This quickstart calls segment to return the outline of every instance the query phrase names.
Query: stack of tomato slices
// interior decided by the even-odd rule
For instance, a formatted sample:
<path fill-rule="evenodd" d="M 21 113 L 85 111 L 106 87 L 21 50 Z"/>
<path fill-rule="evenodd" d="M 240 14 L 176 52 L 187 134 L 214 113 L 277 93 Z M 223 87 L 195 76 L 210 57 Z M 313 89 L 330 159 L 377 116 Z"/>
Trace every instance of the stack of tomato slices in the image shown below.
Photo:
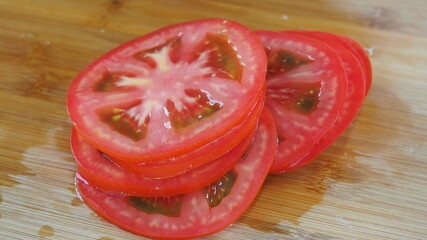
<path fill-rule="evenodd" d="M 302 31 L 271 32 L 265 31 L 253 31 L 235 22 L 222 19 L 208 19 L 172 25 L 130 41 L 109 52 L 85 68 L 73 81 L 68 92 L 68 111 L 74 127 L 71 133 L 71 145 L 77 164 L 76 183 L 82 199 L 100 216 L 126 230 L 145 237 L 183 239 L 199 237 L 217 232 L 234 222 L 252 202 L 268 174 L 290 171 L 309 163 L 340 136 L 356 116 L 368 91 L 371 80 L 370 62 L 362 48 L 350 38 L 324 32 Z"/>

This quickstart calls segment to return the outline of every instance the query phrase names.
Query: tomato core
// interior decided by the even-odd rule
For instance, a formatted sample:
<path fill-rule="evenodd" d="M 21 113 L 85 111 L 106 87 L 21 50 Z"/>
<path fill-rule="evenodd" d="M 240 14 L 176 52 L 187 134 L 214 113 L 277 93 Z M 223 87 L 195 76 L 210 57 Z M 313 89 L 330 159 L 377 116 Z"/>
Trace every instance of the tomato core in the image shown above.
<path fill-rule="evenodd" d="M 170 125 L 175 129 L 181 129 L 186 127 L 200 120 L 213 114 L 217 111 L 220 110 L 223 105 L 223 103 L 214 99 L 209 93 L 203 90 L 197 89 L 184 89 L 185 95 L 192 99 L 190 102 L 184 102 L 184 108 L 178 109 L 175 105 L 171 100 L 167 100 L 165 106 L 165 113 L 170 119 Z"/>
<path fill-rule="evenodd" d="M 182 87 L 182 81 L 190 81 L 201 76 L 193 73 L 206 73 L 202 77 L 215 77 L 241 81 L 243 67 L 239 61 L 237 52 L 233 48 L 226 35 L 207 33 L 205 38 L 196 48 L 195 54 L 189 63 L 179 62 L 179 52 L 181 44 L 180 37 L 172 38 L 157 46 L 137 52 L 133 57 L 153 69 L 152 75 L 138 76 L 132 74 L 109 72 L 105 72 L 93 89 L 98 92 L 117 91 L 125 87 L 134 88 L 146 94 L 150 95 L 149 99 L 156 99 L 151 101 L 145 101 L 141 99 L 138 103 L 126 109 L 115 106 L 109 111 L 99 114 L 100 120 L 109 125 L 111 129 L 118 132 L 134 141 L 138 141 L 145 138 L 148 125 L 153 111 L 163 106 L 163 112 L 171 120 L 164 123 L 165 128 L 179 130 L 191 125 L 213 114 L 222 108 L 223 103 L 215 99 L 207 90 L 187 88 Z M 165 87 L 161 81 L 169 78 L 172 71 L 180 81 L 175 82 L 174 86 Z M 171 88 L 179 92 L 178 97 L 168 95 Z M 154 82 L 161 82 L 155 86 Z"/>

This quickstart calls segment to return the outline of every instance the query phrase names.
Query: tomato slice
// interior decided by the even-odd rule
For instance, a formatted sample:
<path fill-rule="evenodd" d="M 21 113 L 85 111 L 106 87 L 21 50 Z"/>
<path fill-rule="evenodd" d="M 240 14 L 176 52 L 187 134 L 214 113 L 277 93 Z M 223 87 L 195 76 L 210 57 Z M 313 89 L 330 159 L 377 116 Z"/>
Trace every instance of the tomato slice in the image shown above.
<path fill-rule="evenodd" d="M 143 36 L 122 45 L 106 54 L 85 68 L 74 80 L 69 88 L 67 105 L 70 117 L 79 133 L 93 145 L 110 156 L 138 163 L 165 159 L 181 155 L 210 142 L 232 129 L 242 122 L 263 94 L 266 62 L 265 54 L 255 34 L 245 27 L 235 22 L 221 19 L 209 19 L 172 25 Z"/>
<path fill-rule="evenodd" d="M 357 59 L 362 67 L 363 72 L 365 81 L 365 96 L 367 95 L 370 89 L 372 81 L 372 68 L 371 63 L 367 54 L 363 47 L 357 42 L 353 39 L 349 37 L 340 34 L 328 33 L 328 35 L 332 35 L 331 38 L 333 37 L 334 41 L 333 43 L 339 45 L 343 47 L 349 51 L 357 57 Z M 317 31 L 303 31 L 310 35 L 316 35 L 320 33 Z M 293 32 L 299 32 L 297 31 L 290 31 Z"/>
<path fill-rule="evenodd" d="M 169 159 L 161 160 L 163 161 L 150 162 L 138 164 L 118 159 L 110 158 L 118 165 L 128 171 L 147 178 L 170 178 L 184 173 L 207 163 L 222 156 L 235 147 L 255 128 L 264 105 L 264 98 L 261 98 L 253 110 L 249 115 L 247 119 L 233 129 L 222 136 L 207 144 L 184 155 Z"/>
<path fill-rule="evenodd" d="M 331 33 L 327 33 L 334 36 L 334 45 L 337 44 L 342 46 L 354 54 L 361 65 L 363 69 L 362 70 L 365 77 L 365 88 L 364 86 L 365 92 L 365 96 L 367 95 L 370 89 L 372 82 L 372 68 L 370 60 L 366 52 L 362 46 L 357 42 L 353 39 L 349 37 L 343 35 Z M 315 35 L 319 33 L 318 31 L 303 31 L 307 33 L 306 36 L 311 35 Z M 299 32 L 297 31 L 287 31 L 288 33 L 291 32 Z"/>
<path fill-rule="evenodd" d="M 77 177 L 77 186 L 83 199 L 99 216 L 116 225 L 130 232 L 147 237 L 156 238 L 162 238 L 185 239 L 199 237 L 217 232 L 227 227 L 239 217 L 247 208 L 253 200 L 263 183 L 275 156 L 277 145 L 276 132 L 274 122 L 270 114 L 264 109 L 255 137 L 253 144 L 246 156 L 238 162 L 234 168 L 217 181 L 199 190 L 186 194 L 160 198 L 144 198 L 110 194 L 97 189 Z"/>
<path fill-rule="evenodd" d="M 178 176 L 172 178 L 162 179 L 156 179 L 146 178 L 130 173 L 114 164 L 112 161 L 87 142 L 73 129 L 71 134 L 72 148 L 75 158 L 78 164 L 78 174 L 91 185 L 108 192 L 133 196 L 153 197 L 168 196 L 185 193 L 197 190 L 213 182 L 228 172 L 245 153 L 253 139 L 255 129 L 238 145 L 226 154 L 209 163 Z"/>
<path fill-rule="evenodd" d="M 317 155 L 318 155 L 337 139 L 347 128 L 356 116 L 363 103 L 365 95 L 365 87 L 366 77 L 363 66 L 361 64 L 358 58 L 347 48 L 348 46 L 345 41 L 342 41 L 341 37 L 337 35 L 325 32 L 311 31 L 286 31 L 290 34 L 297 34 L 316 39 L 330 45 L 337 53 L 341 59 L 348 79 L 348 85 L 346 97 L 343 108 L 336 122 L 315 146 L 302 158 L 288 167 L 281 170 L 284 171 L 290 171 L 312 162 Z"/>
<path fill-rule="evenodd" d="M 340 59 L 336 52 L 322 42 L 302 36 L 280 32 L 259 31 L 257 35 L 266 48 L 268 63 L 266 82 L 267 87 L 266 106 L 272 113 L 276 123 L 279 144 L 277 157 L 269 173 L 277 173 L 304 157 L 333 125 L 341 112 L 347 91 L 347 81 L 346 74 Z"/>
<path fill-rule="evenodd" d="M 372 68 L 371 63 L 367 54 L 363 47 L 353 39 L 346 36 L 336 34 L 335 36 L 341 40 L 337 39 L 337 43 L 345 46 L 345 48 L 352 52 L 354 55 L 358 57 L 358 59 L 364 70 L 365 78 L 365 95 L 367 95 L 370 89 L 372 82 Z"/>

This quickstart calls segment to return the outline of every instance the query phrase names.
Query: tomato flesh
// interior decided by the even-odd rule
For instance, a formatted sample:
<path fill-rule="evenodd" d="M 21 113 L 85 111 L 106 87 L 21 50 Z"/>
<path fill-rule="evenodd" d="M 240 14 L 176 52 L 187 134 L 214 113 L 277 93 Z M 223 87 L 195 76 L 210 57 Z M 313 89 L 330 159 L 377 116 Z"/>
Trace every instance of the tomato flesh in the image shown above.
<path fill-rule="evenodd" d="M 339 57 L 335 52 L 322 42 L 298 35 L 276 32 L 259 31 L 257 34 L 266 49 L 269 65 L 268 69 L 280 69 L 272 74 L 267 75 L 266 84 L 267 88 L 266 107 L 271 111 L 276 123 L 279 144 L 277 157 L 269 173 L 278 173 L 304 157 L 332 126 L 337 119 L 342 109 L 347 90 L 347 81 L 345 72 Z M 276 57 L 285 53 L 286 57 Z"/>
<path fill-rule="evenodd" d="M 179 156 L 210 142 L 239 125 L 246 117 L 258 100 L 264 87 L 266 60 L 263 49 L 255 35 L 245 27 L 235 22 L 219 19 L 209 19 L 173 25 L 138 38 L 111 51 L 84 69 L 75 79 L 69 88 L 67 105 L 70 117 L 80 134 L 99 149 L 112 157 L 137 163 L 156 161 Z"/>
<path fill-rule="evenodd" d="M 157 46 L 147 49 L 142 50 L 137 52 L 133 55 L 134 58 L 147 64 L 150 68 L 163 67 L 157 64 L 161 62 L 156 61 L 155 57 L 153 57 L 156 53 L 160 51 L 164 48 L 169 48 L 168 55 L 169 58 L 171 62 L 175 63 L 179 61 L 180 57 L 179 58 L 179 54 L 181 47 L 181 38 L 177 36 L 177 37 L 172 38 L 167 40 L 163 43 Z"/>
<path fill-rule="evenodd" d="M 174 208 L 174 204 L 170 204 L 163 210 L 153 210 L 149 203 L 157 200 L 153 199 L 139 199 L 127 196 L 110 194 L 97 189 L 87 184 L 81 179 L 77 179 L 78 189 L 83 199 L 99 216 L 116 225 L 126 230 L 142 236 L 154 238 L 163 238 L 184 239 L 200 237 L 220 231 L 231 224 L 245 211 L 257 194 L 265 178 L 274 159 L 277 147 L 276 132 L 272 116 L 264 109 L 255 137 L 253 144 L 245 158 L 241 159 L 232 170 L 232 174 L 226 174 L 227 183 L 220 186 L 219 182 L 225 183 L 224 179 L 216 183 L 216 189 L 222 189 L 228 194 L 212 194 L 212 185 L 193 192 L 181 195 L 182 201 L 178 201 L 179 209 L 179 214 L 174 211 L 165 210 Z M 162 206 L 167 202 L 167 196 L 161 199 Z M 175 212 L 174 214 L 165 214 L 165 212 Z M 210 192 L 206 199 L 206 191 Z"/>
<path fill-rule="evenodd" d="M 169 196 L 194 191 L 218 179 L 234 166 L 239 159 L 244 155 L 252 141 L 253 137 L 253 132 L 249 134 L 246 138 L 230 151 L 224 155 L 204 165 L 180 175 L 173 177 L 164 179 L 154 178 L 149 178 L 131 173 L 119 167 L 107 157 L 87 142 L 73 130 L 71 135 L 72 147 L 73 152 L 78 165 L 78 174 L 90 184 L 103 190 L 109 192 L 134 196 L 154 197 Z"/>
<path fill-rule="evenodd" d="M 365 96 L 367 95 L 371 86 L 372 82 L 372 68 L 371 63 L 367 54 L 364 48 L 357 42 L 351 38 L 346 36 L 332 33 L 313 31 L 287 31 L 288 33 L 293 32 L 293 33 L 300 32 L 298 33 L 304 32 L 304 36 L 315 36 L 321 34 L 325 34 L 330 35 L 330 38 L 333 38 L 333 43 L 343 47 L 347 50 L 351 52 L 357 59 L 359 63 L 362 67 L 362 71 L 364 76 L 365 81 L 364 86 L 365 92 Z M 329 44 L 332 42 L 327 42 L 325 43 Z"/>
<path fill-rule="evenodd" d="M 175 196 L 159 197 L 154 198 L 142 197 L 129 197 L 129 203 L 135 208 L 148 213 L 155 214 L 160 214 L 171 217 L 178 217 L 181 213 L 182 197 L 180 194 Z"/>
<path fill-rule="evenodd" d="M 290 171 L 312 162 L 315 158 L 318 155 L 337 139 L 347 128 L 356 116 L 362 105 L 365 95 L 365 90 L 366 76 L 363 67 L 358 59 L 348 48 L 347 44 L 338 36 L 330 33 L 310 31 L 288 31 L 287 33 L 303 35 L 323 42 L 331 45 L 340 57 L 347 75 L 348 85 L 346 97 L 343 108 L 337 120 L 334 125 L 310 151 L 302 158 L 288 167 L 281 170 L 286 171 Z"/>
<path fill-rule="evenodd" d="M 268 77 L 272 77 L 275 75 L 281 74 L 285 72 L 289 71 L 302 65 L 312 62 L 312 59 L 306 56 L 300 55 L 294 52 L 287 51 L 281 50 L 272 52 L 271 49 L 266 48 L 266 52 L 268 57 L 267 74 Z"/>
<path fill-rule="evenodd" d="M 279 105 L 304 114 L 308 114 L 316 110 L 319 102 L 321 85 L 320 82 L 315 82 L 313 83 L 309 83 L 287 84 L 286 86 L 280 85 L 271 85 L 268 89 L 267 93 L 271 101 L 273 101 Z"/>
<path fill-rule="evenodd" d="M 205 187 L 201 190 L 205 193 L 205 197 L 210 208 L 211 208 L 215 207 L 219 205 L 223 199 L 231 193 L 231 190 L 237 178 L 237 174 L 233 171 L 230 171 L 227 173 L 219 179 Z"/>
<path fill-rule="evenodd" d="M 213 114 L 217 111 L 220 110 L 224 103 L 214 100 L 211 95 L 207 92 L 199 89 L 185 89 L 184 91 L 187 97 L 189 98 L 192 103 L 184 102 L 185 107 L 181 111 L 175 106 L 174 102 L 168 99 L 165 105 L 165 109 L 166 115 L 170 117 L 170 125 L 175 129 L 179 130 L 191 125 Z"/>
<path fill-rule="evenodd" d="M 186 154 L 177 157 L 154 162 L 149 162 L 141 164 L 137 164 L 119 159 L 111 158 L 117 165 L 130 172 L 149 178 L 168 178 L 176 176 L 208 163 L 209 162 L 222 156 L 235 147 L 254 129 L 256 125 L 264 104 L 264 98 L 261 98 L 249 115 L 240 125 L 235 127 L 233 130 L 226 133 L 222 136 L 207 144 Z"/>
<path fill-rule="evenodd" d="M 335 34 L 333 35 L 337 37 L 336 40 L 339 44 L 344 46 L 356 56 L 363 68 L 365 77 L 365 95 L 367 95 L 370 89 L 372 82 L 372 68 L 371 63 L 367 54 L 363 47 L 358 43 L 354 40 L 346 36 Z"/>
<path fill-rule="evenodd" d="M 138 141 L 145 138 L 148 124 L 150 120 L 150 116 L 145 116 L 141 123 L 134 120 L 130 115 L 126 113 L 127 110 L 132 109 L 140 105 L 143 102 L 139 100 L 137 101 L 128 102 L 119 106 L 115 106 L 114 108 L 98 109 L 97 112 L 99 118 L 102 122 L 107 124 L 110 128 L 133 140 L 134 141 Z"/>
<path fill-rule="evenodd" d="M 234 80 L 240 82 L 242 78 L 243 66 L 236 56 L 238 56 L 238 52 L 229 44 L 229 40 L 227 36 L 222 34 L 207 34 L 205 38 L 196 48 L 195 52 L 194 57 L 190 58 L 191 63 L 199 58 L 203 58 L 203 54 L 207 52 L 208 56 L 207 65 L 212 67 L 217 70 L 207 76 L 226 78 Z"/>

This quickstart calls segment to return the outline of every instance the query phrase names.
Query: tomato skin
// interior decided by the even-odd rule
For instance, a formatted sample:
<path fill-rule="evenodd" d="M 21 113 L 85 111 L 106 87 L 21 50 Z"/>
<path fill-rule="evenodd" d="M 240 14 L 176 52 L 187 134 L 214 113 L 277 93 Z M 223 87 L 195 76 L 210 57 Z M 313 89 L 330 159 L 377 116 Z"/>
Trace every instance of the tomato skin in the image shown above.
<path fill-rule="evenodd" d="M 143 236 L 158 239 L 187 239 L 200 237 L 215 233 L 227 227 L 244 213 L 257 194 L 263 182 L 274 159 L 277 147 L 277 141 L 275 130 L 274 122 L 270 114 L 265 109 L 261 115 L 259 127 L 255 136 L 254 144 L 244 159 L 241 160 L 233 169 L 237 174 L 237 178 L 230 194 L 224 198 L 218 206 L 209 208 L 202 191 L 197 191 L 183 195 L 183 203 L 180 217 L 169 217 L 159 214 L 148 214 L 137 209 L 129 204 L 129 197 L 109 194 L 96 189 L 87 184 L 81 179 L 77 179 L 77 183 L 78 189 L 83 199 L 89 207 L 95 211 L 99 216 L 125 230 Z"/>
<path fill-rule="evenodd" d="M 353 39 L 347 36 L 333 33 L 327 33 L 333 37 L 334 37 L 335 41 L 334 43 L 338 43 L 337 44 L 342 46 L 348 50 L 356 56 L 360 64 L 361 64 L 363 73 L 365 77 L 365 88 L 364 86 L 365 92 L 365 96 L 367 95 L 370 89 L 372 82 L 372 66 L 369 58 L 364 48 L 357 42 Z M 315 35 L 319 33 L 316 31 L 304 31 L 309 35 L 313 34 Z"/>
<path fill-rule="evenodd" d="M 112 161 L 124 169 L 132 173 L 148 178 L 170 178 L 187 172 L 210 162 L 222 156 L 238 145 L 246 136 L 250 134 L 256 126 L 264 105 L 265 98 L 264 96 L 259 99 L 259 101 L 246 119 L 232 130 L 215 140 L 207 144 L 184 155 L 170 159 L 166 159 L 156 162 L 150 162 L 142 164 L 136 164 L 124 160 L 112 158 Z"/>
<path fill-rule="evenodd" d="M 267 87 L 266 106 L 272 113 L 276 123 L 279 141 L 278 154 L 269 173 L 279 173 L 305 156 L 319 141 L 323 136 L 333 125 L 338 118 L 343 106 L 347 90 L 347 78 L 341 60 L 335 51 L 322 42 L 302 36 L 280 32 L 256 31 L 268 52 L 268 58 L 282 52 L 296 53 L 295 56 L 302 56 L 313 61 L 300 61 L 295 57 L 295 61 L 304 64 L 297 67 L 292 66 L 290 71 L 272 75 L 267 75 L 266 83 Z M 288 103 L 293 104 L 301 103 L 309 107 L 306 112 L 298 110 L 293 106 L 283 105 Z M 311 93 L 318 94 L 318 100 L 307 99 Z M 283 102 L 278 101 L 280 92 L 284 93 Z M 320 89 L 309 89 L 317 85 Z M 290 97 L 286 96 L 290 92 Z"/>
<path fill-rule="evenodd" d="M 365 96 L 367 95 L 371 87 L 372 81 L 372 68 L 370 60 L 366 52 L 362 46 L 354 40 L 353 39 L 346 36 L 336 34 L 334 35 L 341 39 L 340 44 L 342 44 L 356 56 L 358 57 L 358 59 L 364 70 L 365 76 Z"/>
<path fill-rule="evenodd" d="M 183 155 L 212 141 L 240 124 L 261 96 L 261 92 L 264 86 L 265 72 L 266 61 L 264 52 L 255 34 L 245 27 L 235 22 L 222 19 L 208 19 L 172 25 L 143 36 L 124 44 L 102 56 L 87 67 L 77 76 L 70 86 L 67 99 L 68 112 L 73 123 L 79 133 L 94 146 L 112 157 L 136 163 L 158 161 Z M 238 103 L 240 107 L 229 107 L 219 111 L 224 117 L 220 119 L 216 114 L 204 122 L 190 127 L 186 127 L 185 131 L 180 131 L 179 136 L 172 131 L 166 130 L 155 126 L 160 125 L 160 121 L 150 120 L 154 130 L 148 130 L 151 134 L 147 141 L 133 141 L 124 137 L 119 133 L 109 130 L 108 126 L 101 127 L 103 122 L 97 120 L 96 113 L 88 113 L 84 108 L 83 104 L 90 105 L 95 103 L 84 103 L 88 99 L 93 99 L 95 93 L 86 94 L 83 89 L 94 68 L 101 66 L 108 60 L 143 42 L 156 41 L 169 35 L 179 35 L 183 31 L 193 28 L 200 32 L 207 31 L 211 28 L 222 32 L 228 36 L 240 52 L 242 63 L 251 67 L 245 67 L 242 73 L 242 83 L 246 88 L 241 95 L 246 97 L 234 102 Z M 108 102 L 103 91 L 96 96 L 103 96 L 104 100 L 100 97 L 99 103 Z M 168 141 L 164 140 L 169 134 L 172 138 Z M 237 81 L 229 80 L 235 85 Z M 152 115 L 160 116 L 160 112 Z M 129 94 L 133 96 L 139 95 Z"/>
<path fill-rule="evenodd" d="M 72 148 L 78 167 L 77 173 L 91 185 L 104 191 L 119 194 L 123 194 L 131 196 L 152 197 L 170 196 L 189 192 L 197 190 L 215 181 L 229 171 L 244 154 L 248 150 L 254 135 L 255 129 L 233 149 L 224 155 L 206 164 L 180 175 L 174 177 L 163 179 L 154 178 L 154 179 L 144 177 L 130 173 L 116 165 L 104 155 L 88 143 L 73 129 L 71 136 Z"/>
<path fill-rule="evenodd" d="M 343 62 L 347 74 L 348 84 L 346 98 L 343 109 L 339 117 L 333 126 L 312 149 L 302 158 L 288 167 L 281 169 L 283 172 L 291 171 L 310 163 L 323 151 L 335 141 L 348 127 L 357 115 L 357 114 L 363 103 L 365 95 L 365 91 L 366 75 L 364 69 L 359 60 L 348 48 L 347 42 L 337 35 L 325 32 L 309 31 L 287 31 L 287 33 L 301 35 L 322 41 L 326 44 L 330 44 L 338 54 Z"/>

